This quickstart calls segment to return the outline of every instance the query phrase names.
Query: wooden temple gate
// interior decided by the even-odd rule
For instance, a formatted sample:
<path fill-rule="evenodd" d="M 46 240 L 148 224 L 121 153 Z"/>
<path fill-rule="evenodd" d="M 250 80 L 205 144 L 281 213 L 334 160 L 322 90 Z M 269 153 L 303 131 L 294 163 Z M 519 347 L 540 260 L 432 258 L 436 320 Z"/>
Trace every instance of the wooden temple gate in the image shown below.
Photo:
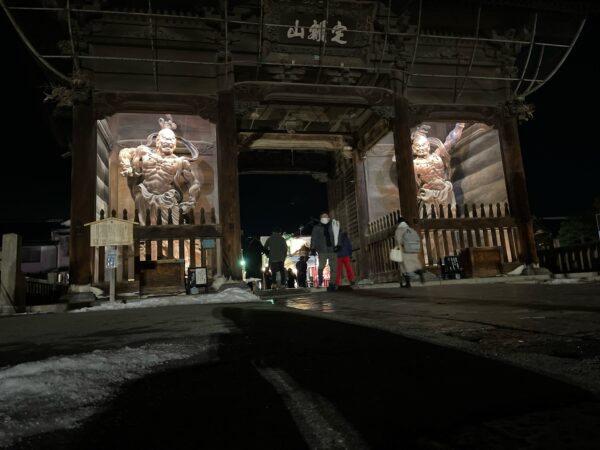
<path fill-rule="evenodd" d="M 27 44 L 53 78 L 52 100 L 72 117 L 72 173 L 70 283 L 83 285 L 102 280 L 101 255 L 91 251 L 84 224 L 99 219 L 98 196 L 104 210 L 121 209 L 112 203 L 118 173 L 106 162 L 121 144 L 108 133 L 104 142 L 105 155 L 100 155 L 98 124 L 121 113 L 182 115 L 202 118 L 214 126 L 214 158 L 216 213 L 205 211 L 205 224 L 199 216 L 189 223 L 155 223 L 139 229 L 135 248 L 125 253 L 121 280 L 131 279 L 136 258 L 180 255 L 203 239 L 216 239 L 220 244 L 217 270 L 227 276 L 240 277 L 241 234 L 238 176 L 242 173 L 301 173 L 327 180 L 329 208 L 348 230 L 356 249 L 360 277 L 383 279 L 393 270 L 386 256 L 398 212 L 423 234 L 425 266 L 434 268 L 440 258 L 470 247 L 501 246 L 503 263 L 520 262 L 534 266 L 538 264 L 518 132 L 518 121 L 531 117 L 532 109 L 523 101 L 554 75 L 575 44 L 593 2 L 545 2 L 527 1 L 451 3 L 437 0 L 399 2 L 328 0 L 319 5 L 291 0 L 231 0 L 204 7 L 194 2 L 165 7 L 155 2 L 139 11 L 126 2 L 67 2 L 56 8 L 28 8 L 15 1 L 4 1 L 4 8 L 16 29 L 32 15 L 41 14 L 63 34 L 32 33 Z M 502 198 L 489 200 L 495 206 L 472 207 L 421 215 L 418 210 L 411 133 L 420 123 L 437 121 L 487 124 L 498 132 L 502 175 L 496 182 L 506 186 Z M 377 215 L 369 209 L 370 195 L 364 157 L 390 130 L 393 134 L 397 200 Z M 196 250 L 189 252 L 190 263 L 196 258 Z"/>

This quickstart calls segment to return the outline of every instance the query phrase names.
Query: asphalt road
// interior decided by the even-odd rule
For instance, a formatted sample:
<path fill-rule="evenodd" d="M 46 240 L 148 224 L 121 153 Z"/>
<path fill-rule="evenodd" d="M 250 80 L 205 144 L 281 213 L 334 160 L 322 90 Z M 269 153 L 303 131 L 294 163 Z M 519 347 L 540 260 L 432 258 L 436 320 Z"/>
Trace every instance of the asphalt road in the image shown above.
<path fill-rule="evenodd" d="M 77 429 L 50 433 L 23 440 L 14 449 L 62 448 L 132 448 L 393 449 L 597 449 L 600 442 L 600 284 L 590 283 L 573 285 L 471 285 L 344 291 L 333 293 L 302 294 L 286 291 L 273 296 L 274 304 L 203 305 L 117 311 L 2 317 L 0 321 L 0 356 L 3 366 L 61 355 L 165 342 L 187 342 L 209 350 L 185 361 L 165 365 L 160 371 L 125 385 L 118 396 Z"/>

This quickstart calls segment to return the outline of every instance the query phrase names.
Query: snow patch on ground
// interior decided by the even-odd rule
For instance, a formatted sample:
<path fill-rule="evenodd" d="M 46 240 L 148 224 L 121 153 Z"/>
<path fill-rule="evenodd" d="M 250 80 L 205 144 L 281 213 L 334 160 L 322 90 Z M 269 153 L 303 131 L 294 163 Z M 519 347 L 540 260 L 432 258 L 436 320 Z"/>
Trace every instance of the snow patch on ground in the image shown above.
<path fill-rule="evenodd" d="M 220 292 L 212 294 L 206 294 L 162 297 L 157 297 L 140 300 L 128 300 L 127 304 L 119 301 L 113 303 L 107 302 L 97 306 L 83 308 L 71 311 L 75 313 L 91 311 L 96 311 L 117 310 L 139 308 L 147 308 L 174 305 L 208 304 L 219 303 L 228 303 L 257 302 L 264 301 L 247 289 L 235 288 L 229 288 Z"/>
<path fill-rule="evenodd" d="M 169 344 L 157 344 L 134 348 L 127 347 L 111 351 L 103 351 L 97 350 L 90 353 L 50 358 L 45 360 L 25 363 L 10 367 L 0 368 L 0 448 L 4 448 L 15 443 L 21 438 L 55 430 L 73 428 L 96 412 L 102 402 L 107 400 L 124 382 L 141 377 L 166 362 L 187 358 L 204 350 L 197 345 Z"/>
<path fill-rule="evenodd" d="M 580 282 L 580 280 L 579 279 L 567 278 L 555 278 L 545 281 L 546 284 L 575 284 Z"/>

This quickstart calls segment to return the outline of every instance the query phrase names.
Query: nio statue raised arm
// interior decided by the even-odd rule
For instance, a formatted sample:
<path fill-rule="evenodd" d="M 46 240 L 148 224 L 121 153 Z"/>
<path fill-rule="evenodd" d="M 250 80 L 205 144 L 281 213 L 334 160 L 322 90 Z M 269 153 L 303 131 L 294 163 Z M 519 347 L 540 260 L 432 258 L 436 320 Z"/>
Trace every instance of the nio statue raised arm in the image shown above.
<path fill-rule="evenodd" d="M 428 217 L 431 215 L 431 204 L 439 211 L 439 205 L 451 205 L 455 208 L 455 200 L 452 183 L 449 179 L 450 151 L 461 137 L 465 123 L 457 123 L 454 128 L 448 135 L 443 144 L 440 139 L 433 137 L 426 137 L 429 130 L 429 125 L 420 125 L 411 135 L 414 160 L 413 159 L 418 194 L 419 210 L 421 216 L 425 205 Z M 431 146 L 436 146 L 435 150 L 431 152 Z"/>
<path fill-rule="evenodd" d="M 177 138 L 173 130 L 176 126 L 168 115 L 167 120 L 159 119 L 162 129 L 148 138 L 149 143 L 156 137 L 156 150 L 145 145 L 141 145 L 135 148 L 125 148 L 120 151 L 119 158 L 122 176 L 130 177 L 133 181 L 132 192 L 136 208 L 139 212 L 138 220 L 142 225 L 146 224 L 146 210 L 150 210 L 154 217 L 157 210 L 161 210 L 162 215 L 165 220 L 170 208 L 173 219 L 178 222 L 180 207 L 184 214 L 189 212 L 195 205 L 200 193 L 200 183 L 192 170 L 190 162 L 196 159 L 198 152 L 192 144 L 184 140 L 185 145 L 192 153 L 192 158 L 181 157 L 174 154 L 177 143 Z M 184 195 L 187 191 L 188 199 L 184 201 Z"/>

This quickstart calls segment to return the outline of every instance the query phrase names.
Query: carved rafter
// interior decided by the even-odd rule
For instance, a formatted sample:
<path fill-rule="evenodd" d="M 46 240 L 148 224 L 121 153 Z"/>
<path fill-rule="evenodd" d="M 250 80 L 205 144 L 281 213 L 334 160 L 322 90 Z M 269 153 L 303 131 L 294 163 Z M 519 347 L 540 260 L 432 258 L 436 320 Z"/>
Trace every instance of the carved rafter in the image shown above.
<path fill-rule="evenodd" d="M 358 80 L 362 77 L 362 72 L 356 70 L 352 70 L 348 68 L 342 68 L 338 69 L 329 69 L 325 70 L 325 74 L 328 79 L 330 83 L 340 85 L 358 85 Z"/>
<path fill-rule="evenodd" d="M 251 113 L 255 111 L 260 107 L 260 103 L 256 101 L 236 101 L 234 106 L 235 110 L 235 114 L 238 116 L 244 116 Z"/>
<path fill-rule="evenodd" d="M 390 105 L 391 106 L 375 106 L 371 107 L 371 110 L 377 115 L 382 118 L 387 119 L 392 119 L 396 116 L 395 115 L 394 107 Z"/>
<path fill-rule="evenodd" d="M 388 120 L 380 118 L 379 116 L 372 114 L 358 131 L 357 131 L 355 140 L 357 143 L 357 147 L 361 149 L 368 149 L 375 145 L 379 140 L 389 132 L 390 123 Z"/>
<path fill-rule="evenodd" d="M 535 108 L 533 104 L 529 104 L 525 102 L 523 98 L 514 98 L 502 104 L 502 111 L 504 117 L 516 117 L 519 122 L 523 122 L 527 121 L 532 118 Z"/>
<path fill-rule="evenodd" d="M 475 105 L 471 106 L 463 105 L 421 105 L 409 104 L 409 116 L 412 120 L 409 126 L 413 126 L 419 123 L 429 121 L 454 121 L 458 120 L 467 121 L 475 121 L 489 124 L 495 122 L 498 111 L 497 107 L 486 107 Z"/>
<path fill-rule="evenodd" d="M 119 112 L 141 112 L 146 113 L 151 112 L 164 113 L 164 111 L 169 111 L 173 113 L 193 115 L 199 116 L 212 122 L 216 122 L 217 112 L 217 100 L 216 96 L 195 96 L 175 94 L 139 93 L 123 93 L 100 92 L 94 94 L 94 110 L 97 118 L 101 119 Z"/>

